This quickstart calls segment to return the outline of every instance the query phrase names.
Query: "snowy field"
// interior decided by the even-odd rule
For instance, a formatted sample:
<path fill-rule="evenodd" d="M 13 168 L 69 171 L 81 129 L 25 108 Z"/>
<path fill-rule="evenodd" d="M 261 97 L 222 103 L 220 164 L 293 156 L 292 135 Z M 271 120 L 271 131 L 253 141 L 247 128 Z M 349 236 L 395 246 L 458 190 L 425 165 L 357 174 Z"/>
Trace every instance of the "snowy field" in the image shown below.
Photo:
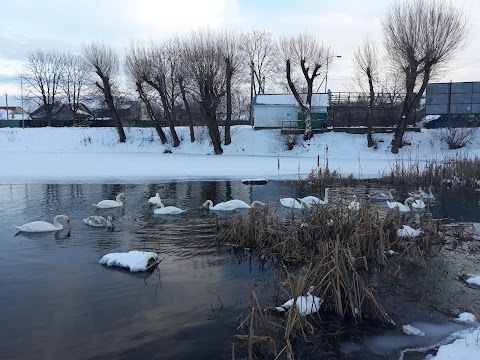
<path fill-rule="evenodd" d="M 32 128 L 24 129 L 0 128 L 0 183 L 91 183 L 95 182 L 110 183 L 135 183 L 173 180 L 262 178 L 287 180 L 305 176 L 319 163 L 323 168 L 328 157 L 329 170 L 336 170 L 345 177 L 351 174 L 359 178 L 375 178 L 384 173 L 388 173 L 395 162 L 401 159 L 406 165 L 420 163 L 432 159 L 440 160 L 457 156 L 471 156 L 480 155 L 480 136 L 466 148 L 455 150 L 448 150 L 447 146 L 435 137 L 436 130 L 422 129 L 420 133 L 408 132 L 405 136 L 413 145 L 402 148 L 398 155 L 391 154 L 389 147 L 393 134 L 376 134 L 375 138 L 381 140 L 378 150 L 367 149 L 366 136 L 332 132 L 315 135 L 311 141 L 305 143 L 301 141 L 289 152 L 279 137 L 279 130 L 254 130 L 249 126 L 234 126 L 232 130 L 232 145 L 223 146 L 224 154 L 219 156 L 213 154 L 207 131 L 199 127 L 196 134 L 198 141 L 190 144 L 188 128 L 178 128 L 178 133 L 183 142 L 179 148 L 161 144 L 153 128 L 136 128 L 126 129 L 127 143 L 119 143 L 116 128 Z M 173 153 L 163 153 L 167 150 Z"/>

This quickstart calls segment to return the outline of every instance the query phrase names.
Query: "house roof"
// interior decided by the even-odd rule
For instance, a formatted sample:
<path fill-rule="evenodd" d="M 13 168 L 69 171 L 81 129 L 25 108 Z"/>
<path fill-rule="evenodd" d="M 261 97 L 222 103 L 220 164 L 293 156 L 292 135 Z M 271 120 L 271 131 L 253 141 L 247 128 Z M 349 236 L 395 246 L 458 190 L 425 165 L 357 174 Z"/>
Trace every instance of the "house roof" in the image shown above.
<path fill-rule="evenodd" d="M 52 112 L 53 117 L 56 117 L 60 112 L 65 111 L 72 113 L 74 112 L 70 109 L 70 105 L 66 104 L 62 104 L 58 102 L 56 102 L 53 107 Z M 31 113 L 31 117 L 34 119 L 41 119 L 45 118 L 46 114 L 44 105 L 40 107 Z M 83 103 L 79 103 L 77 113 L 78 115 L 87 116 L 93 116 L 93 113 Z"/>
<path fill-rule="evenodd" d="M 255 105 L 274 105 L 295 106 L 299 106 L 293 94 L 257 94 L 254 100 Z M 325 93 L 313 93 L 312 96 L 312 107 L 325 107 L 329 106 L 329 94 Z M 299 94 L 303 101 L 307 100 L 306 99 L 306 94 Z"/>

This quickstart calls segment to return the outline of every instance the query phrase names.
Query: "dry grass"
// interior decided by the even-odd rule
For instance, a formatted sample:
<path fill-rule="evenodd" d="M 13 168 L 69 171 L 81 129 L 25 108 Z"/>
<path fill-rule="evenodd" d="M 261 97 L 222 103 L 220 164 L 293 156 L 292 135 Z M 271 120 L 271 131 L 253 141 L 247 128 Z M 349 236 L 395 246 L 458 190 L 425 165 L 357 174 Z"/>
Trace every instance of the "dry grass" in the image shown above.
<path fill-rule="evenodd" d="M 379 175 L 378 182 L 387 185 L 398 185 L 421 186 L 451 184 L 452 186 L 475 187 L 475 180 L 480 180 L 480 158 L 476 157 L 470 157 L 466 155 L 440 160 L 423 160 L 411 158 L 402 161 L 397 159 L 392 165 L 389 171 Z M 351 175 L 347 177 L 342 177 L 335 171 L 330 171 L 328 167 L 328 158 L 324 168 L 319 166 L 310 172 L 309 176 L 304 180 L 298 182 L 300 186 L 313 188 L 338 187 L 354 186 L 362 182 Z"/>

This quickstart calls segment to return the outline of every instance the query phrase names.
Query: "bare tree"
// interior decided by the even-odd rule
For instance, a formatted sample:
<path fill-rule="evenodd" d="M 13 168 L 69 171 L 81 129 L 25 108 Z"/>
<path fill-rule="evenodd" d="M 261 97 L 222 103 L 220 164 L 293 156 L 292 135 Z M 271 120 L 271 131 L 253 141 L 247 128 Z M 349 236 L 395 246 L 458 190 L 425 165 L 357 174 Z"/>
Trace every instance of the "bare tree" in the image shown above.
<path fill-rule="evenodd" d="M 154 44 L 149 54 L 151 73 L 145 74 L 144 81 L 155 89 L 158 93 L 162 103 L 163 109 L 172 137 L 174 147 L 180 146 L 180 141 L 175 129 L 176 113 L 176 104 L 180 94 L 177 75 L 179 69 L 177 61 L 180 56 L 180 50 L 174 43 L 170 42 Z"/>
<path fill-rule="evenodd" d="M 63 55 L 55 51 L 47 51 L 38 50 L 29 53 L 22 77 L 26 80 L 27 86 L 34 97 L 38 98 L 44 109 L 48 127 L 52 125 L 53 110 L 56 98 L 59 92 L 60 82 L 65 65 Z"/>
<path fill-rule="evenodd" d="M 206 122 L 214 149 L 215 154 L 222 154 L 221 139 L 217 121 L 217 111 L 222 99 L 226 94 L 226 89 L 224 58 L 218 35 L 207 29 L 191 33 L 185 41 L 184 54 L 187 66 L 184 70 L 188 75 L 192 82 L 192 95 L 199 106 L 202 114 Z"/>
<path fill-rule="evenodd" d="M 384 42 L 387 53 L 394 68 L 403 73 L 405 77 L 405 85 L 406 95 L 393 140 L 391 149 L 392 153 L 397 153 L 402 144 L 403 136 L 407 125 L 433 73 L 443 66 L 467 45 L 465 41 L 468 33 L 468 23 L 465 13 L 451 3 L 443 1 L 412 0 L 404 1 L 396 0 L 389 9 L 382 23 L 384 34 Z"/>
<path fill-rule="evenodd" d="M 74 121 L 76 121 L 79 108 L 81 102 L 81 98 L 86 87 L 87 82 L 88 66 L 84 59 L 81 55 L 67 53 L 64 56 L 65 67 L 61 79 L 61 86 L 66 97 L 69 105 L 74 114 Z"/>
<path fill-rule="evenodd" d="M 280 39 L 280 48 L 285 64 L 286 77 L 290 91 L 292 92 L 300 107 L 303 114 L 305 123 L 304 140 L 310 140 L 313 136 L 311 111 L 312 103 L 313 86 L 315 81 L 320 75 L 324 65 L 333 59 L 329 51 L 329 48 L 325 48 L 315 37 L 307 33 L 287 38 Z M 294 78 L 295 71 L 301 72 L 300 78 L 302 79 L 299 83 L 295 84 Z M 305 96 L 301 96 L 299 88 L 302 84 L 306 85 Z"/>
<path fill-rule="evenodd" d="M 374 105 L 375 97 L 374 82 L 376 81 L 379 69 L 379 62 L 376 44 L 368 37 L 364 39 L 363 44 L 358 47 L 354 53 L 353 58 L 354 64 L 359 74 L 359 80 L 361 84 L 364 76 L 368 79 L 369 95 L 367 137 L 367 143 L 368 147 L 373 147 L 374 143 L 372 133 L 372 126 L 374 114 Z"/>
<path fill-rule="evenodd" d="M 232 114 L 232 91 L 233 77 L 238 74 L 243 62 L 243 54 L 241 50 L 240 36 L 237 32 L 231 31 L 224 31 L 221 35 L 221 46 L 224 54 L 225 64 L 226 95 L 226 111 L 224 144 L 227 145 L 231 144 L 231 134 L 230 130 Z"/>
<path fill-rule="evenodd" d="M 263 30 L 253 30 L 249 33 L 243 34 L 241 46 L 248 60 L 250 70 L 253 72 L 254 78 L 253 86 L 255 94 L 264 94 L 265 92 L 266 81 L 274 77 L 278 72 L 278 49 L 277 45 L 273 39 L 272 34 Z"/>
<path fill-rule="evenodd" d="M 131 43 L 126 52 L 125 63 L 125 68 L 128 76 L 135 88 L 140 98 L 146 107 L 147 113 L 154 126 L 162 144 L 167 144 L 167 137 L 162 129 L 160 119 L 158 119 L 154 110 L 151 97 L 148 90 L 149 85 L 146 83 L 145 78 L 150 78 L 152 71 L 151 62 L 149 58 L 149 53 L 145 46 L 139 43 Z"/>
<path fill-rule="evenodd" d="M 103 94 L 106 103 L 116 124 L 120 142 L 126 142 L 126 137 L 121 120 L 119 116 L 114 102 L 113 93 L 113 89 L 116 84 L 115 82 L 120 70 L 120 63 L 119 58 L 114 49 L 106 45 L 98 43 L 92 43 L 83 46 L 83 54 L 85 59 L 95 73 L 101 80 L 101 85 L 98 81 L 94 82 L 97 87 Z"/>
<path fill-rule="evenodd" d="M 179 57 L 177 60 L 179 70 L 177 74 L 178 83 L 183 103 L 187 117 L 189 127 L 190 135 L 190 140 L 192 143 L 195 142 L 195 134 L 193 124 L 193 119 L 192 112 L 190 104 L 190 98 L 188 88 L 191 87 L 192 79 L 188 75 L 186 70 L 185 70 L 188 66 L 188 60 L 186 57 L 186 43 L 177 37 L 174 41 L 179 48 Z"/>

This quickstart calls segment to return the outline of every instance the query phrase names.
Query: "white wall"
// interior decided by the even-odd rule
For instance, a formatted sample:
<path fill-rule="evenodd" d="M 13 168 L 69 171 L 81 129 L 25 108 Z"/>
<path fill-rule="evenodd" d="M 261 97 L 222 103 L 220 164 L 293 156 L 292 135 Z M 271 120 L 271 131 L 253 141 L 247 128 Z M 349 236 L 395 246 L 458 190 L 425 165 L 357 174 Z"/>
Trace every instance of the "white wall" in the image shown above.
<path fill-rule="evenodd" d="M 254 127 L 282 127 L 282 120 L 298 120 L 298 115 L 299 109 L 293 106 L 288 106 L 274 105 L 270 106 L 266 105 L 254 105 L 253 109 L 254 123 Z"/>

